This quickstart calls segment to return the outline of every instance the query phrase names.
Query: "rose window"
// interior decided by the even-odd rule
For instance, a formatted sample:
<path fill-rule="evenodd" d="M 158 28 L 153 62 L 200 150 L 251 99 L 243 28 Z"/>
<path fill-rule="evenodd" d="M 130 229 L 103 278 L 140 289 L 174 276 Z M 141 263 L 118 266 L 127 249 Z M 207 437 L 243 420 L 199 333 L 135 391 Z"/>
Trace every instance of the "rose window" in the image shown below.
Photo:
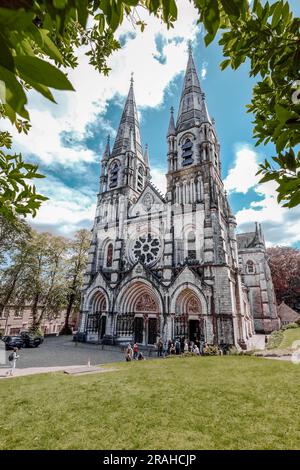
<path fill-rule="evenodd" d="M 150 234 L 151 233 L 144 235 L 140 236 L 134 243 L 132 251 L 134 260 L 139 261 L 147 265 L 154 264 L 158 257 L 160 249 L 160 243 L 159 239 Z"/>

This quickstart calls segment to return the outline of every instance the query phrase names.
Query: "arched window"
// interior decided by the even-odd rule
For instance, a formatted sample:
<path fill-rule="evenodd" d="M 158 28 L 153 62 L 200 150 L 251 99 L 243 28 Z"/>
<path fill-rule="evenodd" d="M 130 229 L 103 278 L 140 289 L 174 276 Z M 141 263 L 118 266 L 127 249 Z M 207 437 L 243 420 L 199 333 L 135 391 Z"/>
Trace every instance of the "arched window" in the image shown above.
<path fill-rule="evenodd" d="M 187 242 L 187 256 L 189 260 L 195 260 L 196 258 L 196 239 L 195 234 L 192 230 L 192 232 L 189 232 Z"/>
<path fill-rule="evenodd" d="M 110 168 L 110 188 L 113 188 L 117 186 L 118 184 L 118 180 L 119 164 L 116 162 L 112 164 Z"/>
<path fill-rule="evenodd" d="M 110 243 L 107 248 L 106 265 L 106 267 L 112 267 L 113 257 L 113 245 L 114 244 Z"/>
<path fill-rule="evenodd" d="M 186 166 L 191 164 L 193 163 L 193 159 L 192 157 L 193 153 L 192 146 L 193 148 L 193 144 L 189 138 L 186 138 L 182 146 L 181 145 L 182 153 L 182 166 Z"/>
<path fill-rule="evenodd" d="M 248 260 L 246 264 L 246 272 L 249 274 L 253 274 L 255 273 L 255 269 L 254 262 L 250 260 Z"/>

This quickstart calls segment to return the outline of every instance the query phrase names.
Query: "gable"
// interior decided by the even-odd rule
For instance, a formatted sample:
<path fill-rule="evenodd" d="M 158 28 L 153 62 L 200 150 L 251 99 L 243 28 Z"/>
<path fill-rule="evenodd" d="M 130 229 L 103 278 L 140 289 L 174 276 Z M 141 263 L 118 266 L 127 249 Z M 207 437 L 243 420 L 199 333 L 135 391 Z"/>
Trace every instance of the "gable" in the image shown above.
<path fill-rule="evenodd" d="M 165 210 L 165 201 L 163 197 L 152 185 L 148 183 L 143 190 L 135 204 L 130 208 L 129 213 L 129 217 L 133 217 L 142 216 L 150 213 L 154 214 Z"/>

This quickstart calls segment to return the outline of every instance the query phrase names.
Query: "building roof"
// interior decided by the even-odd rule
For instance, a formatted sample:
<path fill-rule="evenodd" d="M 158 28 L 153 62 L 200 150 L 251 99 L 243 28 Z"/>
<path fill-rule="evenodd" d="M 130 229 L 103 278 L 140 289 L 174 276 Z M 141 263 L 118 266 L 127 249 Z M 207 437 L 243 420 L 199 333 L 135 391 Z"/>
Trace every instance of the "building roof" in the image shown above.
<path fill-rule="evenodd" d="M 287 322 L 291 323 L 299 319 L 300 319 L 300 315 L 291 308 L 283 301 L 277 308 L 278 314 L 282 322 Z"/>
<path fill-rule="evenodd" d="M 237 240 L 238 250 L 240 250 L 250 248 L 260 247 L 264 248 L 265 244 L 263 235 L 261 225 L 256 222 L 255 225 L 255 231 L 251 232 L 248 232 L 237 234 Z"/>

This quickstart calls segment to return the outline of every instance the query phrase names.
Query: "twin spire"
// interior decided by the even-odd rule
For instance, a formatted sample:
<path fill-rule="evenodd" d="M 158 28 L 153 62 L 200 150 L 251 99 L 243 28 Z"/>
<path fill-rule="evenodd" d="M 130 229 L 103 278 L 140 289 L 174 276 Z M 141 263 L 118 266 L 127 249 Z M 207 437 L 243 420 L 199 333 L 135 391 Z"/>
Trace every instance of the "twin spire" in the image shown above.
<path fill-rule="evenodd" d="M 131 78 L 131 82 L 129 91 L 122 115 L 117 134 L 114 144 L 112 152 L 112 157 L 117 156 L 125 152 L 129 149 L 135 152 L 142 160 L 142 149 L 138 116 L 133 87 L 133 78 Z"/>
<path fill-rule="evenodd" d="M 205 96 L 201 89 L 201 88 L 194 61 L 191 46 L 189 46 L 189 54 L 187 66 L 183 86 L 180 102 L 178 116 L 176 126 L 176 131 L 179 132 L 192 127 L 197 126 L 203 122 L 211 122 L 207 109 L 205 101 Z"/>
<path fill-rule="evenodd" d="M 133 87 L 133 77 L 131 77 L 130 87 L 123 111 L 114 145 L 112 151 L 110 151 L 110 137 L 108 136 L 106 147 L 103 155 L 103 159 L 109 159 L 107 158 L 118 156 L 125 153 L 129 150 L 138 156 L 142 160 L 144 160 L 146 167 L 149 167 L 148 147 L 146 144 L 144 156 L 141 143 L 140 130 L 138 116 Z"/>
<path fill-rule="evenodd" d="M 183 86 L 176 125 L 174 119 L 174 110 L 172 106 L 171 110 L 170 121 L 167 136 L 168 137 L 192 127 L 198 126 L 203 122 L 211 122 L 206 106 L 204 93 L 202 92 L 193 57 L 191 46 L 189 46 L 189 56 Z M 138 116 L 133 87 L 133 77 L 131 77 L 130 89 L 125 104 L 112 152 L 110 152 L 110 147 L 109 138 L 107 143 L 103 158 L 108 158 L 118 156 L 125 153 L 129 150 L 135 153 L 149 167 L 148 145 L 146 146 L 144 156 L 142 149 Z"/>

